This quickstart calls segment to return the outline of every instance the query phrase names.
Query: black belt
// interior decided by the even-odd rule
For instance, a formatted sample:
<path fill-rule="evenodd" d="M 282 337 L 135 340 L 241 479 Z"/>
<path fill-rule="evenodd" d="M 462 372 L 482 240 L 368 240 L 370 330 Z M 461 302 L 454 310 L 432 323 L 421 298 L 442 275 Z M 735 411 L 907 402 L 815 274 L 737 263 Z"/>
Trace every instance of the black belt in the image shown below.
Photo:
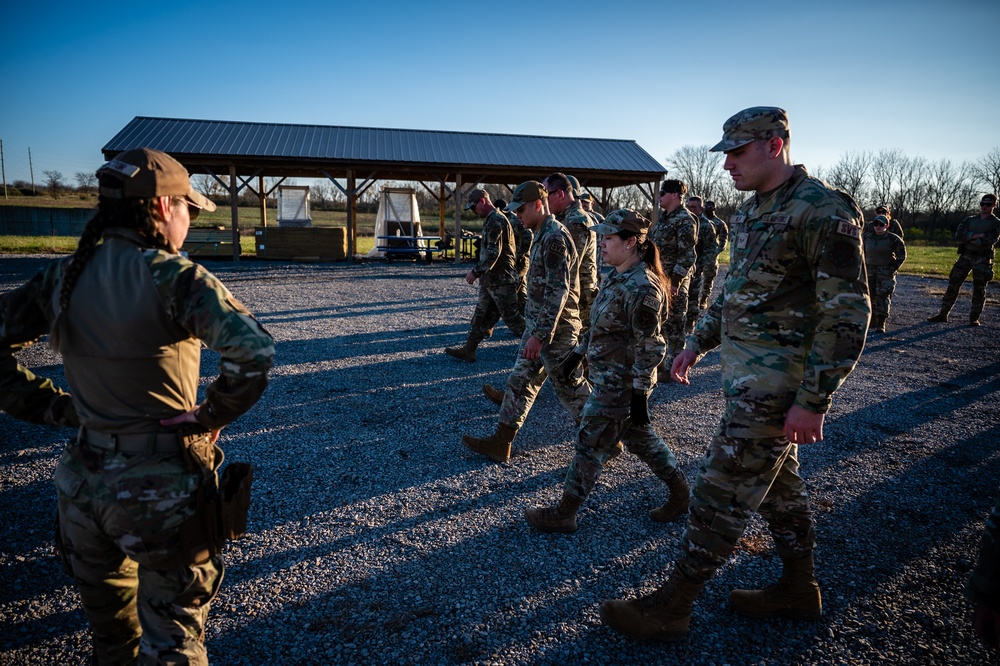
<path fill-rule="evenodd" d="M 97 448 L 125 453 L 171 453 L 180 451 L 182 447 L 181 440 L 176 433 L 166 433 L 162 432 L 121 434 L 97 432 L 80 427 L 78 441 L 85 442 L 90 446 Z"/>

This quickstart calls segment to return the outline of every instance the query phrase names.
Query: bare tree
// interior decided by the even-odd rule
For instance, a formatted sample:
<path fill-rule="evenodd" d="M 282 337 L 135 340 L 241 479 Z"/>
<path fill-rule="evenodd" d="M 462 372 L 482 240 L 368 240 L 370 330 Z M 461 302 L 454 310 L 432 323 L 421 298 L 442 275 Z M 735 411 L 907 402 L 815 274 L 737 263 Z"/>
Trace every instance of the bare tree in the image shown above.
<path fill-rule="evenodd" d="M 972 166 L 974 176 L 980 185 L 984 186 L 987 192 L 997 194 L 1000 190 L 1000 147 L 994 147 L 985 155 L 979 158 Z"/>
<path fill-rule="evenodd" d="M 951 228 L 964 213 L 969 202 L 974 196 L 975 186 L 972 166 L 965 162 L 956 168 L 950 160 L 944 159 L 929 165 L 927 181 L 925 212 L 929 218 L 924 225 L 930 232 L 942 228 Z"/>
<path fill-rule="evenodd" d="M 78 189 L 82 191 L 93 191 L 97 184 L 97 178 L 95 173 L 79 171 L 74 174 L 74 177 L 78 185 Z"/>
<path fill-rule="evenodd" d="M 668 175 L 684 181 L 687 185 L 689 192 L 710 199 L 717 199 L 717 193 L 727 178 L 722 168 L 724 157 L 722 153 L 714 153 L 709 151 L 710 145 L 695 146 L 685 145 L 674 152 L 666 161 L 668 166 L 673 173 Z"/>
<path fill-rule="evenodd" d="M 42 172 L 46 179 L 46 186 L 52 196 L 55 197 L 66 187 L 63 181 L 64 177 L 60 171 L 56 170 L 46 170 Z"/>
<path fill-rule="evenodd" d="M 858 201 L 863 200 L 867 192 L 868 173 L 872 163 L 872 154 L 866 151 L 860 152 L 850 151 L 841 156 L 839 160 L 826 175 L 826 180 L 836 187 L 842 189 Z M 820 177 L 818 170 L 815 176 Z"/>
<path fill-rule="evenodd" d="M 213 176 L 209 174 L 198 174 L 192 177 L 195 189 L 205 196 L 211 198 L 225 196 L 228 191 L 228 176 L 222 176 L 223 183 L 221 183 Z"/>

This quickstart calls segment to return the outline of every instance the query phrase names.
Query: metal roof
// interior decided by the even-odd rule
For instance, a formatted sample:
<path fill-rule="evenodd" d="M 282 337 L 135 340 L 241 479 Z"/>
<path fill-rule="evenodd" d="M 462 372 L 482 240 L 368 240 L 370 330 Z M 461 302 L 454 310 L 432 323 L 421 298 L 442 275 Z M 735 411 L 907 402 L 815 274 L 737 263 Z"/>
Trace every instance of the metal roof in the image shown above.
<path fill-rule="evenodd" d="M 589 186 L 608 187 L 660 181 L 667 170 L 633 140 L 556 137 L 460 132 L 159 118 L 136 116 L 101 149 L 107 159 L 135 147 L 151 147 L 171 154 L 193 172 L 220 172 L 235 166 L 240 175 L 258 174 L 279 176 L 322 177 L 321 169 L 334 177 L 343 177 L 349 168 L 363 178 L 376 171 L 376 178 L 408 180 L 436 179 L 451 180 L 456 173 L 462 173 L 464 182 L 515 183 L 528 178 L 541 178 L 556 170 L 570 173 Z"/>

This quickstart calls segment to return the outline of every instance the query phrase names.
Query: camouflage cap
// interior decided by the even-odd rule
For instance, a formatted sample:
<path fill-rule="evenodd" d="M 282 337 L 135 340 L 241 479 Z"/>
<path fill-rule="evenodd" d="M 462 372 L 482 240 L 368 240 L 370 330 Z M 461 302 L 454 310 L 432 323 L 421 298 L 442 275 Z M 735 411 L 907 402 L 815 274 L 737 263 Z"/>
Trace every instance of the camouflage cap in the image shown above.
<path fill-rule="evenodd" d="M 774 137 L 779 137 L 787 140 L 790 136 L 787 114 L 785 110 L 777 107 L 751 107 L 732 116 L 725 122 L 723 127 L 724 135 L 722 140 L 710 149 L 711 152 L 726 152 L 748 144 L 756 140 Z"/>
<path fill-rule="evenodd" d="M 603 235 L 612 235 L 624 231 L 631 232 L 641 237 L 645 234 L 651 222 L 634 210 L 624 208 L 612 211 L 602 223 L 589 227 L 593 232 Z"/>
<path fill-rule="evenodd" d="M 582 188 L 578 180 L 574 176 L 567 174 L 566 177 L 569 181 L 572 189 L 572 193 L 575 199 L 580 196 Z"/>
<path fill-rule="evenodd" d="M 468 193 L 467 202 L 464 207 L 464 210 L 471 210 L 483 197 L 488 198 L 488 193 L 482 189 L 477 188 Z"/>
<path fill-rule="evenodd" d="M 873 226 L 888 226 L 888 219 L 884 215 L 880 215 L 875 217 L 872 222 Z"/>
<path fill-rule="evenodd" d="M 120 153 L 112 160 L 101 166 L 96 173 L 99 178 L 108 176 L 119 182 L 120 186 L 111 185 L 106 182 L 99 189 L 100 195 L 112 198 L 153 198 L 161 196 L 184 196 L 190 204 L 208 211 L 216 211 L 216 206 L 212 201 L 193 189 L 190 183 L 188 171 L 174 158 L 163 152 L 148 148 L 139 148 Z"/>
<path fill-rule="evenodd" d="M 547 199 L 548 194 L 545 188 L 540 182 L 534 181 L 525 181 L 516 187 L 512 196 L 512 200 L 504 209 L 508 211 L 517 211 L 523 204 L 542 199 Z"/>
<path fill-rule="evenodd" d="M 591 193 L 589 192 L 582 192 L 577 198 L 581 200 L 582 201 L 593 201 L 594 199 Z"/>

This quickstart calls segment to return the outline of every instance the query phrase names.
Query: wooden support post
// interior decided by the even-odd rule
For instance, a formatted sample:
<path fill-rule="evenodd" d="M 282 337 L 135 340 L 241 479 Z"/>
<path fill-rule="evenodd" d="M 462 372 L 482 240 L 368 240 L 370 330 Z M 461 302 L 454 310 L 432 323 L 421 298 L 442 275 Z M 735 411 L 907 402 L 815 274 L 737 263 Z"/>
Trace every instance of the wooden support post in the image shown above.
<path fill-rule="evenodd" d="M 235 165 L 231 165 L 229 170 L 230 182 L 230 193 L 231 213 L 232 231 L 233 253 L 233 261 L 238 263 L 241 249 L 239 229 L 238 206 L 238 193 L 236 171 Z"/>
<path fill-rule="evenodd" d="M 346 175 L 347 215 L 348 262 L 355 263 L 356 243 L 356 182 L 353 170 L 348 170 Z"/>
<path fill-rule="evenodd" d="M 461 263 L 462 229 L 461 225 L 462 203 L 462 177 L 459 172 L 455 178 L 455 189 L 453 193 L 455 208 L 455 229 L 454 233 L 455 255 L 455 264 Z"/>
<path fill-rule="evenodd" d="M 259 176 L 259 185 L 258 189 L 260 202 L 260 222 L 262 227 L 267 227 L 266 202 L 267 193 L 265 189 L 264 176 Z"/>

